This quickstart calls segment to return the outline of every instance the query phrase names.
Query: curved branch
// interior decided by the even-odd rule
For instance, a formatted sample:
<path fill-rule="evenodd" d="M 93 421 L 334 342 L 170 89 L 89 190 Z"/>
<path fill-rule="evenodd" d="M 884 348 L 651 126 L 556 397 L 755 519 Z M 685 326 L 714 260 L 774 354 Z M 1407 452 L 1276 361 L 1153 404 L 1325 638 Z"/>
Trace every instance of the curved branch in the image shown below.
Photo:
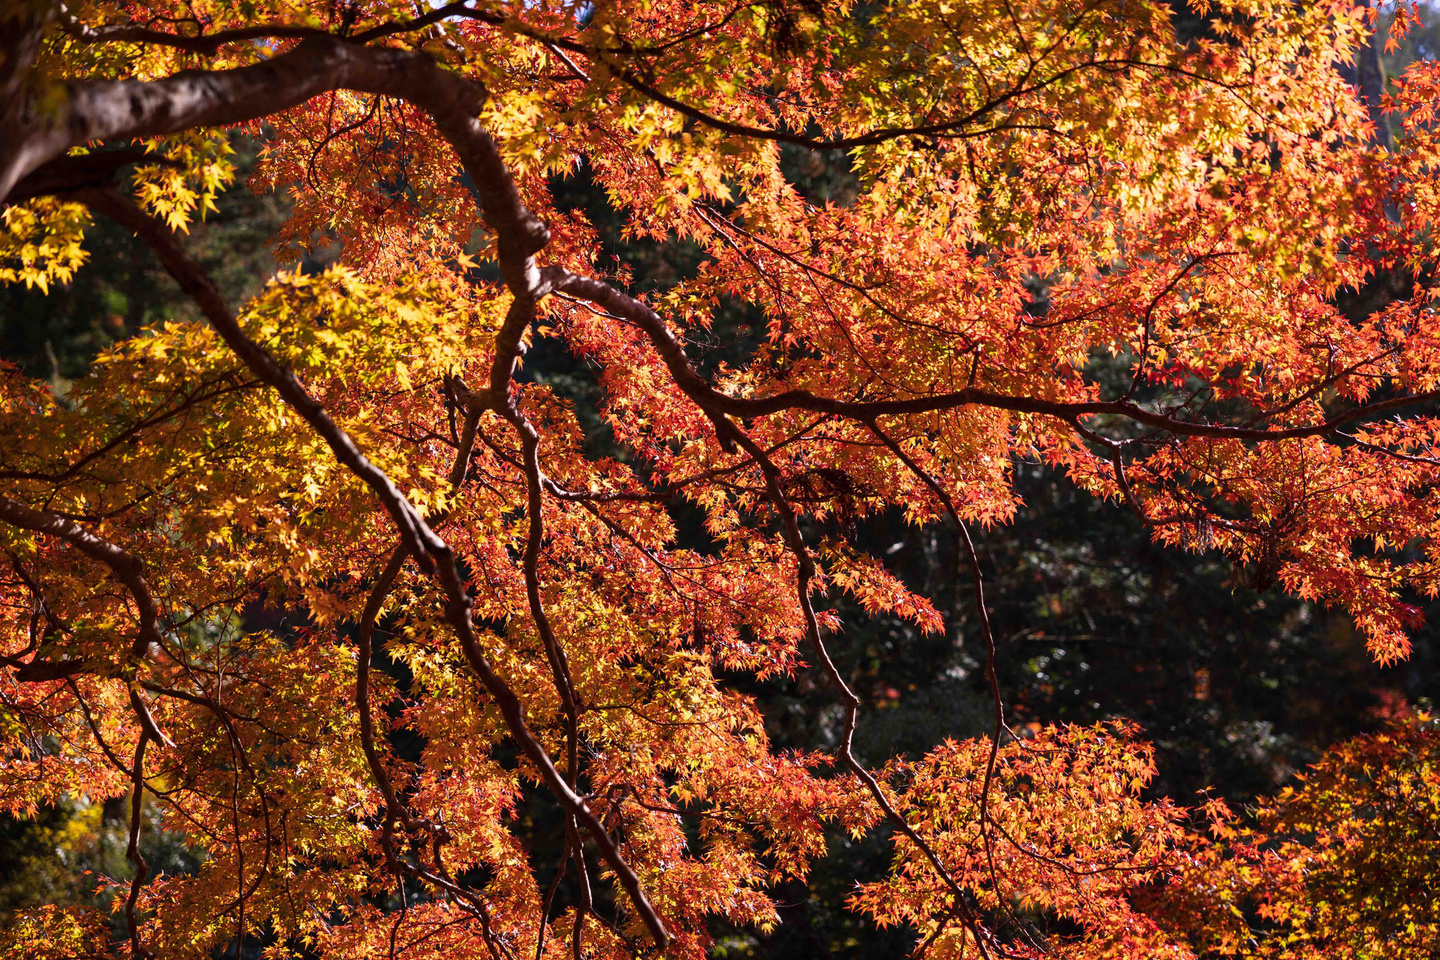
<path fill-rule="evenodd" d="M 951 495 L 892 438 L 874 422 L 867 424 L 871 431 L 941 502 L 957 529 L 957 537 L 969 564 L 974 600 L 986 647 L 984 677 L 991 695 L 993 728 L 979 802 L 980 828 L 992 884 L 998 898 L 1000 894 L 1000 883 L 990 836 L 986 828 L 994 823 L 988 803 L 997 763 L 1000 739 L 1006 728 L 1004 704 L 999 684 L 997 668 L 997 648 L 984 590 L 984 580 L 974 543 Z"/>
<path fill-rule="evenodd" d="M 432 555 L 445 549 L 444 543 L 434 535 L 404 494 L 368 459 L 291 372 L 283 367 L 260 345 L 247 336 L 204 271 L 179 242 L 174 233 L 121 194 L 109 189 L 84 191 L 77 195 L 83 202 L 135 232 L 154 251 L 164 267 L 193 300 L 222 339 L 257 377 L 273 388 L 328 443 L 338 460 L 373 490 L 400 531 L 404 543 L 423 567 L 433 564 Z"/>
<path fill-rule="evenodd" d="M 14 526 L 63 540 L 82 553 L 108 567 L 133 596 L 139 615 L 139 628 L 131 649 L 132 656 L 144 655 L 151 643 L 160 641 L 157 626 L 160 616 L 159 607 L 143 574 L 143 565 L 133 554 L 85 529 L 73 521 L 47 510 L 32 508 L 0 493 L 0 519 Z"/>
<path fill-rule="evenodd" d="M 1001 394 L 972 386 L 939 394 L 899 399 L 849 401 L 820 395 L 804 389 L 788 390 L 766 397 L 737 397 L 717 391 L 692 366 L 679 339 L 670 332 L 663 319 L 647 305 L 601 281 L 569 273 L 555 284 L 557 290 L 597 304 L 612 314 L 640 328 L 647 335 L 679 387 L 707 414 L 752 417 L 799 409 L 845 417 L 866 424 L 880 417 L 945 411 L 973 406 L 1050 416 L 1072 424 L 1077 418 L 1103 415 L 1116 416 L 1178 435 L 1257 442 L 1269 442 L 1334 434 L 1344 425 L 1396 409 L 1440 398 L 1438 389 L 1363 405 L 1316 424 L 1272 430 L 1184 420 L 1149 410 L 1131 401 L 1057 401 Z"/>
<path fill-rule="evenodd" d="M 135 866 L 135 875 L 132 879 L 124 909 L 133 955 L 142 958 L 153 958 L 155 954 L 141 943 L 136 912 L 140 891 L 149 875 L 149 865 L 139 849 L 140 832 L 142 823 L 143 800 L 145 787 L 144 766 L 145 750 L 151 734 L 142 730 L 135 749 L 132 776 L 133 787 L 129 828 L 129 837 L 126 856 Z"/>
<path fill-rule="evenodd" d="M 484 216 L 499 238 L 502 273 L 516 294 L 534 287 L 539 275 L 528 258 L 548 240 L 548 228 L 524 206 L 496 148 L 475 118 L 488 97 L 484 85 L 446 70 L 424 53 L 393 49 L 373 49 L 327 35 L 306 37 L 291 51 L 256 64 L 220 71 L 186 71 L 154 81 L 127 80 L 69 84 L 63 108 L 48 113 L 33 107 L 7 136 L 15 146 L 0 152 L 0 201 L 7 199 L 18 180 L 74 147 L 96 141 L 157 136 L 194 128 L 234 125 L 282 112 L 325 92 L 342 89 L 400 98 L 425 111 L 457 152 L 478 193 Z"/>
<path fill-rule="evenodd" d="M 386 803 L 386 813 L 382 828 L 382 845 L 389 868 L 395 872 L 401 865 L 393 844 L 395 819 L 400 818 L 409 826 L 410 819 L 404 805 L 400 802 L 377 749 L 370 690 L 370 666 L 373 653 L 372 637 L 376 618 L 400 571 L 408 554 L 403 545 L 393 551 L 390 559 L 373 586 L 357 628 L 356 708 L 359 715 L 361 743 L 372 776 Z"/>
<path fill-rule="evenodd" d="M 14 526 L 55 537 L 108 567 L 130 592 L 137 607 L 138 629 L 128 655 L 132 663 L 144 657 L 153 644 L 159 645 L 161 641 L 158 625 L 160 618 L 159 608 L 143 572 L 143 565 L 132 553 L 95 535 L 74 522 L 49 511 L 31 508 L 4 495 L 0 495 L 0 519 Z M 21 667 L 16 677 L 24 682 L 68 677 L 93 669 L 93 665 L 85 661 L 38 661 Z M 173 747 L 173 743 L 160 729 L 133 679 L 129 686 L 129 699 L 145 735 L 163 745 Z"/>
<path fill-rule="evenodd" d="M 715 420 L 738 447 L 750 455 L 762 469 L 769 498 L 780 516 L 785 539 L 797 562 L 796 592 L 804 623 L 806 637 L 815 651 L 828 678 L 840 695 L 847 713 L 839 750 L 842 761 L 868 789 L 885 816 L 921 851 L 955 899 L 954 903 L 984 960 L 989 960 L 990 952 L 986 944 L 985 931 L 968 902 L 968 893 L 954 878 L 934 850 L 895 807 L 876 778 L 853 754 L 852 743 L 858 720 L 860 700 L 844 679 L 829 653 L 809 593 L 816 572 L 793 508 L 783 492 L 781 472 L 771 458 L 743 431 L 722 417 Z"/>

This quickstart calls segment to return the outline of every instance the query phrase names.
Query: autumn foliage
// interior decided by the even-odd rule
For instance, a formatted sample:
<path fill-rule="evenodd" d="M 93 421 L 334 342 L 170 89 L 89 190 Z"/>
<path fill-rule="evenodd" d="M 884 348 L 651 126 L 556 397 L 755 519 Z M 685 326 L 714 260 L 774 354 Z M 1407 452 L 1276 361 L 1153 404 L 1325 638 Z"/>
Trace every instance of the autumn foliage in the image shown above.
<path fill-rule="evenodd" d="M 94 914 L 51 907 L 14 923 L 3 955 L 187 957 L 258 944 L 278 957 L 703 957 L 711 918 L 762 927 L 778 921 L 773 888 L 825 856 L 827 830 L 884 831 L 895 851 L 889 875 L 858 878 L 850 905 L 882 924 L 906 924 L 927 957 L 1419 956 L 1436 942 L 1436 730 L 1423 716 L 1340 750 L 1250 824 L 1148 798 L 1152 753 L 1126 724 L 1011 731 L 996 689 L 994 735 L 868 768 L 850 750 L 860 705 L 827 653 L 837 595 L 936 631 L 943 615 L 849 536 L 857 519 L 885 515 L 945 529 L 971 558 L 982 648 L 995 649 L 968 528 L 1005 523 L 1019 510 L 1011 466 L 1037 460 L 1148 524 L 1158 542 L 1228 556 L 1243 577 L 1347 610 L 1379 662 L 1405 658 L 1418 599 L 1440 593 L 1440 331 L 1434 282 L 1440 69 L 1416 63 L 1382 106 L 1400 132 L 1389 152 L 1371 143 L 1373 116 L 1338 72 L 1370 35 L 1366 11 L 1341 2 L 1205 2 L 1200 36 L 1177 38 L 1169 6 L 1148 0 L 845 3 L 615 2 L 52 2 L 21 0 L 0 14 L 0 280 L 49 290 L 83 271 L 90 223 L 109 217 L 151 249 L 195 309 L 103 353 L 71 390 L 0 371 L 0 808 L 21 815 L 64 797 L 127 798 L 134 879 L 114 882 L 121 943 Z M 282 267 L 249 301 L 229 303 L 186 248 L 186 231 L 235 180 L 228 139 L 239 130 L 264 145 L 250 189 L 286 193 L 294 213 L 272 242 Z M 584 165 L 637 236 L 693 242 L 702 263 L 670 288 L 632 297 L 627 265 L 601 259 L 594 224 L 553 200 L 552 185 Z M 845 708 L 833 753 L 772 750 L 757 704 L 732 681 L 800 672 L 835 685 Z M 524 357 L 547 337 L 595 370 L 616 457 L 596 454 L 570 405 L 531 377 Z M 844 205 L 809 198 L 795 177 L 796 156 L 840 154 L 859 188 Z M 166 876 L 145 864 L 137 838 L 156 823 L 202 852 L 198 871 Z M 563 862 L 539 863 L 523 841 L 518 808 L 537 795 L 555 809 Z M 1359 317 L 1336 301 L 1380 276 L 1401 278 L 1402 295 Z M 728 350 L 725 311 L 740 302 L 759 320 L 756 350 Z M 286 629 L 254 630 L 238 610 L 285 610 Z"/>

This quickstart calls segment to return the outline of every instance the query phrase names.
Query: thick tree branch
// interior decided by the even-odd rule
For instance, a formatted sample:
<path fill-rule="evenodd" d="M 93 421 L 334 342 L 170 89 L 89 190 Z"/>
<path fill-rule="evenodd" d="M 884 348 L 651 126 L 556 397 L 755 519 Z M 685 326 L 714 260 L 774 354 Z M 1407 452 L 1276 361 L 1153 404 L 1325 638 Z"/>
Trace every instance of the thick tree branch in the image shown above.
<path fill-rule="evenodd" d="M 142 656 L 153 642 L 159 643 L 159 607 L 144 576 L 142 563 L 126 550 L 94 534 L 77 524 L 50 511 L 31 508 L 5 495 L 0 495 L 0 519 L 14 526 L 61 539 L 89 557 L 107 566 L 130 592 L 136 602 L 140 625 L 130 651 L 132 656 Z"/>
<path fill-rule="evenodd" d="M 766 397 L 737 397 L 715 390 L 692 366 L 680 341 L 670 331 L 663 319 L 644 303 L 600 281 L 570 273 L 556 282 L 555 289 L 598 305 L 645 332 L 678 385 L 704 412 L 750 418 L 798 409 L 831 414 L 866 424 L 882 417 L 945 411 L 973 406 L 1050 416 L 1071 423 L 1082 417 L 1110 415 L 1182 436 L 1264 442 L 1331 435 L 1347 424 L 1404 407 L 1440 399 L 1440 389 L 1362 405 L 1316 424 L 1271 430 L 1185 420 L 1149 410 L 1131 401 L 1053 401 L 1034 397 L 1010 396 L 974 387 L 925 396 L 869 401 L 850 401 L 819 395 L 807 390 L 788 390 Z"/>
<path fill-rule="evenodd" d="M 527 498 L 527 535 L 523 561 L 528 606 L 544 649 L 567 722 L 568 779 L 571 789 L 576 788 L 578 772 L 579 707 L 566 653 L 555 634 L 540 593 L 539 560 L 545 536 L 543 515 L 545 476 L 539 460 L 540 434 L 521 411 L 511 391 L 514 367 L 523 351 L 522 338 L 535 316 L 535 295 L 515 298 L 496 338 L 496 351 L 492 366 L 490 387 L 485 400 L 511 424 L 521 439 L 522 468 L 526 478 Z M 551 269 L 542 274 L 542 290 L 548 290 L 549 285 L 562 272 Z"/>
<path fill-rule="evenodd" d="M 142 563 L 126 550 L 95 535 L 74 522 L 49 511 L 32 508 L 0 494 L 0 519 L 14 526 L 55 537 L 108 567 L 126 587 L 135 601 L 138 619 L 137 633 L 128 654 L 130 661 L 137 662 L 145 656 L 152 646 L 161 644 L 159 607 L 144 575 Z M 17 680 L 35 681 L 67 677 L 95 669 L 89 662 L 61 661 L 42 661 L 22 666 L 17 673 Z M 164 746 L 174 746 L 158 726 L 136 683 L 130 678 L 129 695 L 132 708 L 146 734 Z"/>
<path fill-rule="evenodd" d="M 33 109 L 8 134 L 16 146 L 10 155 L 0 154 L 0 199 L 6 198 L 19 180 L 74 147 L 97 141 L 156 136 L 194 128 L 232 125 L 280 113 L 327 91 L 345 89 L 402 99 L 425 111 L 457 152 L 475 187 L 485 218 L 499 238 L 501 267 L 508 286 L 519 296 L 538 287 L 539 275 L 529 257 L 549 239 L 547 226 L 526 208 L 493 143 L 476 118 L 488 95 L 483 85 L 442 68 L 426 54 L 396 49 L 373 49 L 329 36 L 309 36 L 292 50 L 257 64 L 221 71 L 186 71 L 155 81 L 130 80 L 69 84 L 65 106 L 56 117 Z"/>
<path fill-rule="evenodd" d="M 122 149 L 75 155 L 67 155 L 56 157 L 26 175 L 14 186 L 6 200 L 10 203 L 16 203 L 39 196 L 64 194 L 108 185 L 121 167 L 136 163 L 160 163 L 164 160 L 141 150 Z"/>
<path fill-rule="evenodd" d="M 132 795 L 127 856 L 135 866 L 135 872 L 125 904 L 124 909 L 133 956 L 151 959 L 155 954 L 144 946 L 140 938 L 137 908 L 140 892 L 150 872 L 148 863 L 139 849 L 143 810 L 143 800 L 145 787 L 144 762 L 146 747 L 150 736 L 148 732 L 142 731 L 135 749 L 132 774 Z"/>
<path fill-rule="evenodd" d="M 401 533 L 404 544 L 422 566 L 430 567 L 434 553 L 445 549 L 400 490 L 361 451 L 295 377 L 246 334 L 207 275 L 170 230 L 115 190 L 95 190 L 78 193 L 77 198 L 135 232 L 155 253 L 167 271 L 195 302 L 217 333 L 256 376 L 271 387 L 328 443 L 338 460 L 373 490 Z"/>

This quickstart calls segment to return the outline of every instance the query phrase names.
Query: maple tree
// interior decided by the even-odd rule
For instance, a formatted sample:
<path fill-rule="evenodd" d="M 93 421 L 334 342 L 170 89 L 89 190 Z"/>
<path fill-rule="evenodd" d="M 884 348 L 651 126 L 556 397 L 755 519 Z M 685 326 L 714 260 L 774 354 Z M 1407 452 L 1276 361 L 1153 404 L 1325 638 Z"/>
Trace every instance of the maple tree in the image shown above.
<path fill-rule="evenodd" d="M 1347 610 L 1382 663 L 1405 657 L 1417 596 L 1435 597 L 1440 358 L 1431 249 L 1440 71 L 1418 62 L 1384 105 L 1398 130 L 1391 151 L 1372 148 L 1373 118 L 1337 69 L 1370 37 L 1367 11 L 1339 3 L 1210 3 L 1208 33 L 1180 43 L 1167 5 L 1147 2 L 901 3 L 874 7 L 789 3 L 52 3 L 7 8 L 0 26 L 0 196 L 5 200 L 0 279 L 48 291 L 84 270 L 86 229 L 104 216 L 151 251 L 198 311 L 116 344 L 64 393 L 7 368 L 0 407 L 0 542 L 4 545 L 0 805 L 22 814 L 66 796 L 129 797 L 131 880 L 117 894 L 129 956 L 197 956 L 257 939 L 276 955 L 700 956 L 711 916 L 763 927 L 778 919 L 772 889 L 825 855 L 825 826 L 891 831 L 894 869 L 855 888 L 852 906 L 883 924 L 908 924 L 929 956 L 1185 956 L 1238 943 L 1223 909 L 1198 934 L 1147 899 L 1158 885 L 1185 891 L 1191 862 L 1247 862 L 1186 832 L 1183 810 L 1144 797 L 1152 755 L 1125 724 L 1008 730 L 972 527 L 1014 518 L 1016 460 L 1037 461 L 1145 521 L 1161 544 L 1224 554 L 1248 577 Z M 967 558 L 993 699 L 993 735 L 870 767 L 853 754 L 860 702 L 827 652 L 836 596 L 937 631 L 943 615 L 849 536 L 857 520 L 891 513 L 914 525 L 945 525 Z M 289 192 L 294 212 L 272 241 L 286 266 L 246 302 L 229 302 L 187 247 L 186 230 L 234 180 L 228 136 L 239 128 L 264 145 L 251 187 Z M 584 163 L 636 237 L 693 241 L 703 254 L 694 276 L 636 297 L 625 265 L 600 262 L 594 224 L 554 200 L 554 183 Z M 786 676 L 813 669 L 839 691 L 842 735 L 833 753 L 772 750 L 757 705 L 726 678 Z M 590 450 L 573 408 L 526 376 L 525 355 L 550 339 L 595 369 L 616 456 Z M 97 916 L 48 908 L 15 923 L 6 949 L 70 956 L 111 949 Z M 861 189 L 843 204 L 806 196 L 787 157 L 842 150 Z M 539 865 L 521 840 L 516 810 L 539 794 L 558 809 L 563 863 Z M 139 838 L 155 822 L 199 850 L 200 866 L 183 876 L 151 875 Z M 1382 273 L 1407 277 L 1406 295 L 1357 320 L 1334 301 Z M 721 316 L 742 302 L 764 330 L 753 351 L 727 350 Z M 291 631 L 249 629 L 234 611 L 261 600 L 304 621 Z M 1348 862 L 1296 841 L 1264 861 L 1292 880 L 1309 857 Z M 1276 922 L 1308 923 L 1306 882 L 1267 906 Z M 1332 795 L 1364 795 L 1342 760 L 1319 775 Z M 339 252 L 328 268 L 301 268 L 321 248 Z M 703 515 L 703 529 L 681 533 L 680 509 Z"/>

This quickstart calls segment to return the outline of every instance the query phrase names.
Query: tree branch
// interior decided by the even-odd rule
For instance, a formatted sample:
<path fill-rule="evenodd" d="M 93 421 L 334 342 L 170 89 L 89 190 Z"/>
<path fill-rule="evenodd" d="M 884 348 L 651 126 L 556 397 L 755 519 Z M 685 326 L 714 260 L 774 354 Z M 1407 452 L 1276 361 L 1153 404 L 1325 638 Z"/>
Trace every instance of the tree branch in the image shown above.
<path fill-rule="evenodd" d="M 1257 442 L 1269 442 L 1332 434 L 1347 424 L 1405 406 L 1440 399 L 1438 389 L 1359 406 L 1317 424 L 1272 430 L 1184 420 L 1154 412 L 1130 401 L 1057 401 L 1000 394 L 974 387 L 925 396 L 867 401 L 850 401 L 819 395 L 807 390 L 788 390 L 766 397 L 736 397 L 716 390 L 693 368 L 680 341 L 670 332 L 663 319 L 645 304 L 601 281 L 569 273 L 555 284 L 557 290 L 597 304 L 609 312 L 641 329 L 649 338 L 677 384 L 704 412 L 750 418 L 798 409 L 831 414 L 866 424 L 880 417 L 946 411 L 971 406 L 1045 415 L 1070 423 L 1081 417 L 1112 415 L 1178 435 Z"/>

